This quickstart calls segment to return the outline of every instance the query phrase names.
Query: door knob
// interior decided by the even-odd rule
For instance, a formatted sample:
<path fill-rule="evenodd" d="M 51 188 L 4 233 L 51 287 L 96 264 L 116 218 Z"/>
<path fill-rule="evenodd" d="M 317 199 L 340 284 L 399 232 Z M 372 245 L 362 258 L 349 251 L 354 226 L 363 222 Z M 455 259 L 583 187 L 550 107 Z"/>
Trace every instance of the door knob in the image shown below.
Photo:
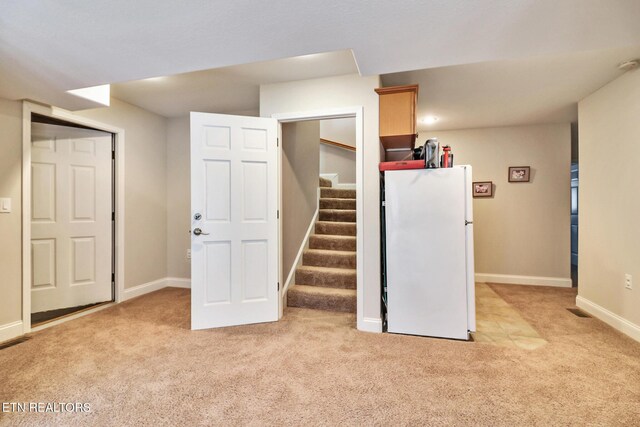
<path fill-rule="evenodd" d="M 193 234 L 197 236 L 202 235 L 209 235 L 209 233 L 207 233 L 203 232 L 200 228 L 196 228 L 193 230 Z"/>

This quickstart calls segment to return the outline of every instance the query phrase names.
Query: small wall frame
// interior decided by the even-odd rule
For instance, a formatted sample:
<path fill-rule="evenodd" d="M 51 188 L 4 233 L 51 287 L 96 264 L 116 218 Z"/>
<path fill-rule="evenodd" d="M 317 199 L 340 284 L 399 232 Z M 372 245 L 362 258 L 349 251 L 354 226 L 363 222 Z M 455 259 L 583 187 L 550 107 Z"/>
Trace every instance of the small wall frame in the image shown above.
<path fill-rule="evenodd" d="M 508 172 L 508 182 L 513 183 L 530 182 L 530 166 L 512 166 L 514 167 L 509 167 Z"/>
<path fill-rule="evenodd" d="M 473 193 L 473 197 L 476 198 L 489 197 L 493 197 L 493 185 L 492 181 L 485 181 L 481 182 L 473 182 L 472 187 Z"/>

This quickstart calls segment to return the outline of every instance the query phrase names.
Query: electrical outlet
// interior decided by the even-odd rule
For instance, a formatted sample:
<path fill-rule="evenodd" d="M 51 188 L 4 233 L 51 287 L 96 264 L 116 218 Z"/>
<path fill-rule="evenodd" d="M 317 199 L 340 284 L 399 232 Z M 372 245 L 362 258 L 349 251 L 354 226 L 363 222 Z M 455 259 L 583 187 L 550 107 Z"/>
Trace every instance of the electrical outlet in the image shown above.
<path fill-rule="evenodd" d="M 186 255 L 186 259 L 189 260 L 191 259 L 191 249 L 187 249 Z"/>
<path fill-rule="evenodd" d="M 630 274 L 625 274 L 625 288 L 630 290 L 633 288 L 632 281 L 632 275 Z"/>

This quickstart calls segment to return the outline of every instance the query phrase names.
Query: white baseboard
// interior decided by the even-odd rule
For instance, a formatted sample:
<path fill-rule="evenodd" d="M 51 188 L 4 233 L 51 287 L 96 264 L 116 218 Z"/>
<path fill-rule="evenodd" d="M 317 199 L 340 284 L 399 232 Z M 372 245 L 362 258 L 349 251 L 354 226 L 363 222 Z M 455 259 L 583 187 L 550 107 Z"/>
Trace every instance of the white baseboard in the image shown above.
<path fill-rule="evenodd" d="M 487 282 L 494 283 L 524 285 L 540 286 L 563 287 L 571 287 L 572 283 L 571 278 L 546 277 L 530 276 L 506 275 L 501 274 L 475 273 L 475 281 L 485 283 Z"/>
<path fill-rule="evenodd" d="M 578 295 L 576 298 L 576 306 L 606 323 L 615 329 L 627 335 L 640 343 L 640 326 L 631 322 L 595 303 Z"/>
<path fill-rule="evenodd" d="M 182 278 L 168 277 L 166 280 L 167 284 L 165 285 L 168 287 L 172 287 L 190 289 L 191 287 L 191 279 L 189 278 Z"/>
<path fill-rule="evenodd" d="M 284 284 L 282 294 L 286 296 L 287 291 L 292 282 L 295 275 L 296 268 L 302 264 L 302 259 L 304 250 L 308 248 L 308 242 L 309 238 L 313 233 L 316 221 L 317 221 L 319 213 L 319 209 L 316 210 L 312 218 L 297 254 L 290 271 L 288 274 Z M 287 302 L 283 297 L 283 305 Z"/>
<path fill-rule="evenodd" d="M 126 288 L 123 293 L 123 297 L 121 301 L 125 301 L 163 288 L 167 286 L 167 280 L 168 279 L 164 278 L 129 288 Z"/>
<path fill-rule="evenodd" d="M 21 321 L 17 321 L 2 325 L 0 325 L 0 342 L 7 341 L 20 336 L 24 334 L 23 326 L 23 322 Z"/>
<path fill-rule="evenodd" d="M 381 333 L 382 331 L 382 319 L 378 318 L 370 318 L 364 317 L 362 322 L 357 325 L 357 329 L 364 332 Z"/>

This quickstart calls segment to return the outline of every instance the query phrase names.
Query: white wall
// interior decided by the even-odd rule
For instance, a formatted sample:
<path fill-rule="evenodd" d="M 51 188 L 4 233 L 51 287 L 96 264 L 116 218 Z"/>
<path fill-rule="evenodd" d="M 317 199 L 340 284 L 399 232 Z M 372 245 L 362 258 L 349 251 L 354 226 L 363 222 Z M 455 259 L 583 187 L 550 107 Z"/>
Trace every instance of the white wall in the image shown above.
<path fill-rule="evenodd" d="M 363 187 L 363 193 L 356 196 L 363 198 L 364 209 L 363 216 L 363 238 L 364 244 L 363 262 L 364 304 L 363 313 L 365 323 L 375 329 L 376 322 L 380 322 L 380 250 L 379 185 L 378 165 L 380 158 L 380 145 L 378 135 L 378 96 L 374 91 L 380 84 L 379 76 L 361 77 L 357 75 L 347 75 L 337 77 L 264 85 L 260 89 L 260 116 L 267 117 L 279 113 L 291 113 L 308 112 L 341 107 L 363 106 L 364 112 L 363 136 L 364 140 Z"/>
<path fill-rule="evenodd" d="M 640 69 L 626 73 L 586 98 L 579 103 L 579 158 L 580 176 L 579 199 L 579 305 L 618 328 L 640 340 L 640 226 L 639 222 L 640 200 L 638 169 L 640 162 Z M 624 273 L 632 274 L 635 281 L 633 290 L 624 289 Z"/>
<path fill-rule="evenodd" d="M 473 168 L 473 181 L 494 181 L 494 198 L 474 198 L 475 273 L 510 276 L 487 279 L 502 282 L 548 284 L 570 286 L 570 177 L 571 143 L 570 124 L 559 124 L 430 132 L 430 136 L 437 136 L 441 145 L 452 145 L 455 164 L 470 164 Z M 529 183 L 508 183 L 508 166 L 531 166 L 531 179 Z"/>
<path fill-rule="evenodd" d="M 21 321 L 22 309 L 21 262 L 22 258 L 21 231 L 21 211 L 22 137 L 22 102 L 4 100 L 0 98 L 0 197 L 12 199 L 12 213 L 0 213 L 0 341 L 7 338 L 3 336 L 3 326 Z M 21 325 L 17 325 L 18 334 L 21 330 Z M 5 330 L 9 334 L 13 333 L 9 330 Z"/>

